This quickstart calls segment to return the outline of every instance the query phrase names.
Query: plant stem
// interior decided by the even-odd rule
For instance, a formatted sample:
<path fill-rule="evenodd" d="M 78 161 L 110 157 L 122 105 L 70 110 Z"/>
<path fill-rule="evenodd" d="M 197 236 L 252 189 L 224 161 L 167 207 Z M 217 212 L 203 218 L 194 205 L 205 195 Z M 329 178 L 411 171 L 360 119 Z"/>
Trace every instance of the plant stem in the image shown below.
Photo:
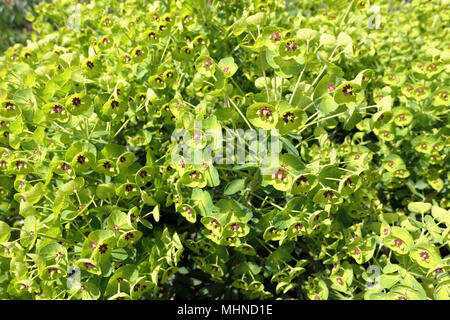
<path fill-rule="evenodd" d="M 270 100 L 269 92 L 268 88 L 268 84 L 266 75 L 264 67 L 263 59 L 262 54 L 262 49 L 259 54 L 260 62 L 261 71 L 262 71 L 264 78 L 265 82 L 265 86 L 267 97 L 267 102 L 271 101 Z"/>
<path fill-rule="evenodd" d="M 265 201 L 274 207 L 280 210 L 284 210 L 285 209 L 269 201 L 267 201 L 267 198 L 265 199 L 256 194 L 251 195 L 254 196 L 261 200 Z"/>
<path fill-rule="evenodd" d="M 237 111 L 241 117 L 246 123 L 249 128 L 249 129 L 253 129 L 252 125 L 250 123 L 243 113 L 242 112 L 232 100 L 228 96 L 228 100 L 233 106 Z"/>

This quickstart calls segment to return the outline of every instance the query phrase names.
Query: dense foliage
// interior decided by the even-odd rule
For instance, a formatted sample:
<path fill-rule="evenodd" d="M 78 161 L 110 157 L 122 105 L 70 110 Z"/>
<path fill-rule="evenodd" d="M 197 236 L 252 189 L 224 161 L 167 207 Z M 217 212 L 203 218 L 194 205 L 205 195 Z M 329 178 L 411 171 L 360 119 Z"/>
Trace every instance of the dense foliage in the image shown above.
<path fill-rule="evenodd" d="M 449 299 L 449 156 L 449 0 L 378 1 L 184 0 L 175 1 L 113 0 L 81 1 L 57 0 L 38 4 L 27 17 L 34 31 L 26 45 L 16 44 L 5 51 L 0 62 L 0 299 L 225 299 Z M 194 130 L 194 121 L 201 121 L 203 129 L 279 129 L 282 148 L 279 167 L 274 175 L 263 175 L 258 164 L 173 163 L 170 154 L 178 142 L 171 138 L 175 129 L 185 129 L 206 140 L 193 148 L 203 148 L 211 139 Z"/>

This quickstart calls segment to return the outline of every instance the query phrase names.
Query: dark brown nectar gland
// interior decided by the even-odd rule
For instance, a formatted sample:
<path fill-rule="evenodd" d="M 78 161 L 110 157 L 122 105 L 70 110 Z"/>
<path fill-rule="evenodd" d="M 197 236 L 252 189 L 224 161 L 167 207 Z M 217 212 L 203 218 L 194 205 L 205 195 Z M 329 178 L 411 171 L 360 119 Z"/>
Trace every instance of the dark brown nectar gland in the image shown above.
<path fill-rule="evenodd" d="M 107 244 L 104 244 L 100 245 L 98 249 L 101 254 L 107 253 L 105 252 L 109 249 L 108 248 Z"/>
<path fill-rule="evenodd" d="M 195 171 L 190 174 L 190 178 L 193 179 L 199 180 L 200 178 L 200 173 L 197 171 Z"/>
<path fill-rule="evenodd" d="M 204 64 L 203 65 L 204 67 L 208 69 L 212 64 L 210 59 L 206 59 Z"/>
<path fill-rule="evenodd" d="M 287 112 L 286 113 L 285 112 L 283 116 L 283 120 L 285 123 L 294 122 L 296 118 L 296 116 L 291 112 Z"/>
<path fill-rule="evenodd" d="M 324 192 L 323 195 L 325 198 L 329 198 L 331 199 L 335 196 L 333 192 L 334 191 L 328 190 Z"/>
<path fill-rule="evenodd" d="M 23 168 L 25 167 L 25 163 L 22 161 L 16 161 L 15 166 L 16 164 L 16 168 Z"/>
<path fill-rule="evenodd" d="M 276 32 L 272 33 L 272 34 L 270 38 L 270 40 L 276 43 L 276 42 L 280 41 L 281 37 L 280 33 L 279 32 Z"/>
<path fill-rule="evenodd" d="M 344 95 L 345 96 L 349 95 L 353 95 L 354 94 L 354 90 L 352 86 L 349 83 L 348 85 L 344 86 L 342 90 L 342 91 Z"/>
<path fill-rule="evenodd" d="M 72 98 L 72 104 L 73 106 L 77 106 L 81 104 L 81 99 L 79 97 L 76 97 Z"/>
<path fill-rule="evenodd" d="M 211 220 L 210 224 L 214 226 L 215 228 L 219 228 L 220 226 L 219 222 L 215 219 L 214 219 L 212 220 Z"/>
<path fill-rule="evenodd" d="M 92 269 L 96 266 L 90 263 L 85 263 L 83 264 L 84 268 L 88 269 Z"/>
<path fill-rule="evenodd" d="M 239 229 L 239 225 L 235 223 L 236 224 L 231 225 L 230 227 L 231 231 L 238 231 Z"/>
<path fill-rule="evenodd" d="M 283 170 L 279 170 L 275 172 L 275 179 L 278 179 L 283 180 L 287 177 L 285 171 Z"/>
<path fill-rule="evenodd" d="M 296 185 L 299 186 L 300 184 L 304 185 L 308 183 L 308 179 L 304 176 L 300 176 L 296 181 Z"/>
<path fill-rule="evenodd" d="M 55 114 L 61 114 L 63 110 L 63 108 L 62 107 L 58 105 L 54 105 L 53 109 L 52 109 Z"/>
<path fill-rule="evenodd" d="M 117 100 L 113 100 L 111 103 L 111 109 L 114 109 L 119 107 L 119 102 Z"/>
<path fill-rule="evenodd" d="M 265 116 L 267 119 L 271 117 L 272 116 L 272 112 L 270 108 L 268 107 L 264 107 L 262 108 L 258 111 L 259 113 L 259 117 L 261 117 L 261 118 Z"/>
<path fill-rule="evenodd" d="M 134 238 L 134 234 L 131 232 L 127 232 L 124 237 L 127 241 L 133 238 Z"/>
<path fill-rule="evenodd" d="M 420 255 L 424 260 L 428 260 L 429 259 L 429 255 L 428 252 L 424 251 L 422 251 L 421 253 L 420 251 Z"/>
<path fill-rule="evenodd" d="M 354 183 L 353 182 L 350 178 L 347 178 L 344 183 L 344 185 L 345 187 L 350 186 Z"/>
<path fill-rule="evenodd" d="M 286 45 L 285 50 L 288 51 L 292 50 L 292 52 L 294 52 L 298 49 L 296 48 L 298 47 L 296 42 L 294 41 L 289 41 Z"/>

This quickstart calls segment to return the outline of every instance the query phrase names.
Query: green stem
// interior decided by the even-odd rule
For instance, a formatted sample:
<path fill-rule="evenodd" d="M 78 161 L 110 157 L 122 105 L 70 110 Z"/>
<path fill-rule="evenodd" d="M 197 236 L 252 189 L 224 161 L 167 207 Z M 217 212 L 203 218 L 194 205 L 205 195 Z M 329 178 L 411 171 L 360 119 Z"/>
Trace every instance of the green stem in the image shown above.
<path fill-rule="evenodd" d="M 270 98 L 269 94 L 268 85 L 267 79 L 264 67 L 264 65 L 262 57 L 262 49 L 259 54 L 260 62 L 261 71 L 262 71 L 265 81 L 264 85 L 265 85 L 266 92 L 267 96 L 267 102 L 269 102 Z"/>
<path fill-rule="evenodd" d="M 270 253 L 272 253 L 272 249 L 271 251 L 262 240 L 257 237 L 254 238 Z"/>
<path fill-rule="evenodd" d="M 113 138 L 114 138 L 123 130 L 130 120 L 131 119 L 127 119 L 119 129 L 114 135 Z"/>
<path fill-rule="evenodd" d="M 249 128 L 249 129 L 253 129 L 252 125 L 250 123 L 243 113 L 242 112 L 232 100 L 228 97 L 229 102 L 230 102 L 237 111 L 241 117 L 246 123 Z"/>
<path fill-rule="evenodd" d="M 323 118 L 318 119 L 310 123 L 303 126 L 297 133 L 299 135 L 309 127 L 316 124 L 320 123 L 322 121 L 334 118 L 346 112 L 342 112 L 335 115 Z"/>
<path fill-rule="evenodd" d="M 344 22 L 346 18 L 349 13 L 352 6 L 353 6 L 354 0 L 352 0 L 348 7 L 347 8 L 347 9 L 343 17 L 339 23 L 339 25 L 343 22 Z"/>
<path fill-rule="evenodd" d="M 274 207 L 280 210 L 284 210 L 285 209 L 269 201 L 267 201 L 267 198 L 265 199 L 256 194 L 252 194 L 252 196 L 254 196 L 261 200 L 265 201 Z"/>
<path fill-rule="evenodd" d="M 289 101 L 289 104 L 291 104 L 293 99 L 295 95 L 299 84 L 303 76 L 306 66 L 306 63 L 303 69 L 300 74 L 293 91 Z"/>
<path fill-rule="evenodd" d="M 322 75 L 325 71 L 327 67 L 327 65 L 325 64 L 320 72 L 311 85 L 313 88 L 319 80 Z M 338 45 L 336 45 L 329 57 L 328 60 L 332 59 L 338 47 Z"/>

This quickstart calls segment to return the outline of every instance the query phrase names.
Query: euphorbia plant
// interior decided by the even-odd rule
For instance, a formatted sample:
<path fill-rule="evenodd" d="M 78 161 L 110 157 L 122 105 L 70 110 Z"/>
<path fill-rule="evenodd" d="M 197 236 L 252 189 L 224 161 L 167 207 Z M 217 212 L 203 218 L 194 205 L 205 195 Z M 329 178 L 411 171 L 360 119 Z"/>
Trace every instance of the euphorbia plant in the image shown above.
<path fill-rule="evenodd" d="M 128 299 L 211 298 L 286 299 L 449 299 L 449 235 L 448 168 L 449 134 L 448 91 L 449 43 L 446 37 L 448 1 L 413 1 L 398 11 L 387 1 L 378 1 L 380 25 L 360 24 L 374 19 L 370 1 L 169 1 L 101 1 L 79 3 L 67 0 L 39 4 L 34 15 L 27 15 L 35 31 L 26 45 L 15 44 L 0 59 L 0 295 L 3 299 Z M 239 149 L 227 150 L 216 133 L 245 132 L 235 138 L 245 147 L 253 144 L 246 129 L 264 132 L 269 138 L 280 138 L 278 163 L 263 158 L 259 163 L 248 153 L 237 163 Z M 180 146 L 180 136 L 174 133 L 183 132 L 189 152 L 175 159 L 170 154 Z"/>

